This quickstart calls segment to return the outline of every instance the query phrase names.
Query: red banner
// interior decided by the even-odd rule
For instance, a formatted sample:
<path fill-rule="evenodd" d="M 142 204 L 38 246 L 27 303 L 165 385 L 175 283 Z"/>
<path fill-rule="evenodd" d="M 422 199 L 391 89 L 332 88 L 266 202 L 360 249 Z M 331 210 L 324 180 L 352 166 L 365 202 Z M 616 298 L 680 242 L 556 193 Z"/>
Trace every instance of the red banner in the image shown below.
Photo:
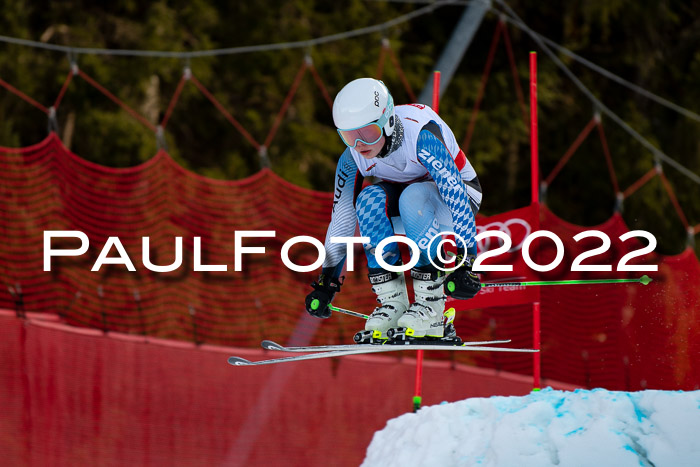
<path fill-rule="evenodd" d="M 76 328 L 36 319 L 20 320 L 11 313 L 0 310 L 0 399 L 3 405 L 0 420 L 0 448 L 4 465 L 20 466 L 135 465 L 166 465 L 189 466 L 216 465 L 359 466 L 374 432 L 384 427 L 387 421 L 411 410 L 415 352 L 396 353 L 390 356 L 352 357 L 255 368 L 236 368 L 226 364 L 227 357 L 234 354 L 254 360 L 282 355 L 261 350 L 207 346 L 198 347 L 187 343 Z M 424 404 L 430 405 L 472 397 L 527 394 L 532 387 L 527 377 L 441 362 L 425 362 Z M 559 389 L 572 387 L 548 381 Z"/>

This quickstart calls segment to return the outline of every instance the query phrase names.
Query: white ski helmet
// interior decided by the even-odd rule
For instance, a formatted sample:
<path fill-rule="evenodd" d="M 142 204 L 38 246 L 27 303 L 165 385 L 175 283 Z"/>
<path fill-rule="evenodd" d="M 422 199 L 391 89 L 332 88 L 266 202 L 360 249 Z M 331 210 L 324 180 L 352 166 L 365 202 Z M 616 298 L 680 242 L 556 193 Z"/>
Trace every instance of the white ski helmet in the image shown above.
<path fill-rule="evenodd" d="M 361 78 L 350 82 L 337 94 L 333 106 L 333 119 L 341 137 L 348 146 L 353 147 L 358 139 L 368 144 L 372 144 L 377 141 L 366 141 L 349 132 L 360 129 L 370 124 L 376 124 L 388 136 L 392 136 L 395 126 L 395 118 L 393 98 L 382 81 L 370 78 Z M 349 142 L 345 137 L 351 138 Z"/>

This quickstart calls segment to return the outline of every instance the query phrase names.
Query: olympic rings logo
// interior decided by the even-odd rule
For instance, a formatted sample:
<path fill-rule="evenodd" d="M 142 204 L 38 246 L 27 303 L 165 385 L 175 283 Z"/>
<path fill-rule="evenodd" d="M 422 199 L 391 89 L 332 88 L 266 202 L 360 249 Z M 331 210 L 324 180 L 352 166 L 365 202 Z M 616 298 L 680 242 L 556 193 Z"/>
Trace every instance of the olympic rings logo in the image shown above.
<path fill-rule="evenodd" d="M 512 218 L 502 222 L 497 221 L 482 226 L 477 224 L 476 229 L 477 235 L 485 231 L 498 231 L 502 232 L 511 239 L 512 243 L 515 243 L 507 252 L 511 253 L 521 249 L 526 239 L 532 231 L 530 224 L 526 221 L 520 218 Z M 491 250 L 491 241 L 492 237 L 488 236 L 477 241 L 477 247 L 478 251 L 487 251 Z M 522 228 L 517 230 L 517 238 L 521 240 L 516 244 L 513 240 L 514 236 L 511 227 L 516 225 Z M 503 241 L 499 239 L 500 246 L 503 246 Z"/>

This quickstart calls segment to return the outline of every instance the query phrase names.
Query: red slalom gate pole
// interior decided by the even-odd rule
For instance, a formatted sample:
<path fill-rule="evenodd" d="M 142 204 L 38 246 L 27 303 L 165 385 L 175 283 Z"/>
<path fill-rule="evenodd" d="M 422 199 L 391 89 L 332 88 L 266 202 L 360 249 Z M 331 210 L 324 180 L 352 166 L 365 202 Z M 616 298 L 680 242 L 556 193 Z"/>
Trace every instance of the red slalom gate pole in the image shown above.
<path fill-rule="evenodd" d="M 536 52 L 530 52 L 529 60 L 530 78 L 530 131 L 531 153 L 531 195 L 532 203 L 535 207 L 537 211 L 536 218 L 537 229 L 539 229 L 539 176 L 538 151 L 538 128 L 537 105 L 537 56 Z M 533 305 L 533 348 L 539 351 L 541 331 L 540 324 L 540 295 L 538 286 L 537 291 L 537 298 Z M 540 352 L 533 353 L 533 391 L 540 390 L 541 362 Z"/>
<path fill-rule="evenodd" d="M 435 112 L 439 114 L 439 101 L 440 95 L 439 97 L 440 75 L 440 71 L 434 71 L 433 91 L 432 102 L 432 107 Z"/>
<path fill-rule="evenodd" d="M 540 302 L 538 301 L 533 304 L 533 348 L 539 351 L 540 349 Z M 534 352 L 538 355 L 533 356 L 533 391 L 540 391 L 541 361 L 539 354 L 541 352 Z"/>
<path fill-rule="evenodd" d="M 413 413 L 417 412 L 421 407 L 422 399 L 421 392 L 422 394 L 422 370 L 423 356 L 424 350 L 418 350 L 416 360 L 416 375 L 415 388 L 413 400 Z"/>
<path fill-rule="evenodd" d="M 533 204 L 539 204 L 539 182 L 538 151 L 537 96 L 537 56 L 536 52 L 530 52 L 529 62 L 530 70 L 530 131 L 531 153 L 531 198 Z"/>
<path fill-rule="evenodd" d="M 413 400 L 413 411 L 415 412 L 421 407 L 422 399 L 422 370 L 424 351 L 418 349 L 416 357 L 416 369 L 415 388 Z M 432 104 L 431 106 L 436 113 L 439 113 L 439 97 L 440 75 L 440 71 L 434 71 Z"/>

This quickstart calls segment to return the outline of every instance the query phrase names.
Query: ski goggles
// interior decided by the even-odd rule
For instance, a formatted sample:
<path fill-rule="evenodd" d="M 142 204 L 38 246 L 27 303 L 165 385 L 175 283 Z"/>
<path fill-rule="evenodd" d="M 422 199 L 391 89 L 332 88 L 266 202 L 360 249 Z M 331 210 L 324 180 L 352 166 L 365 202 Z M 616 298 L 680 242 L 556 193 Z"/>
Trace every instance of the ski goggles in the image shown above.
<path fill-rule="evenodd" d="M 377 121 L 372 123 L 368 124 L 361 127 L 347 130 L 337 130 L 341 138 L 346 145 L 351 148 L 355 148 L 359 141 L 368 145 L 372 145 L 378 142 L 382 136 L 382 128 Z"/>
<path fill-rule="evenodd" d="M 351 148 L 355 148 L 358 142 L 370 145 L 376 144 L 382 138 L 383 128 L 393 116 L 393 98 L 389 94 L 389 99 L 382 115 L 377 121 L 358 127 L 350 129 L 337 129 L 338 133 L 345 144 Z"/>

